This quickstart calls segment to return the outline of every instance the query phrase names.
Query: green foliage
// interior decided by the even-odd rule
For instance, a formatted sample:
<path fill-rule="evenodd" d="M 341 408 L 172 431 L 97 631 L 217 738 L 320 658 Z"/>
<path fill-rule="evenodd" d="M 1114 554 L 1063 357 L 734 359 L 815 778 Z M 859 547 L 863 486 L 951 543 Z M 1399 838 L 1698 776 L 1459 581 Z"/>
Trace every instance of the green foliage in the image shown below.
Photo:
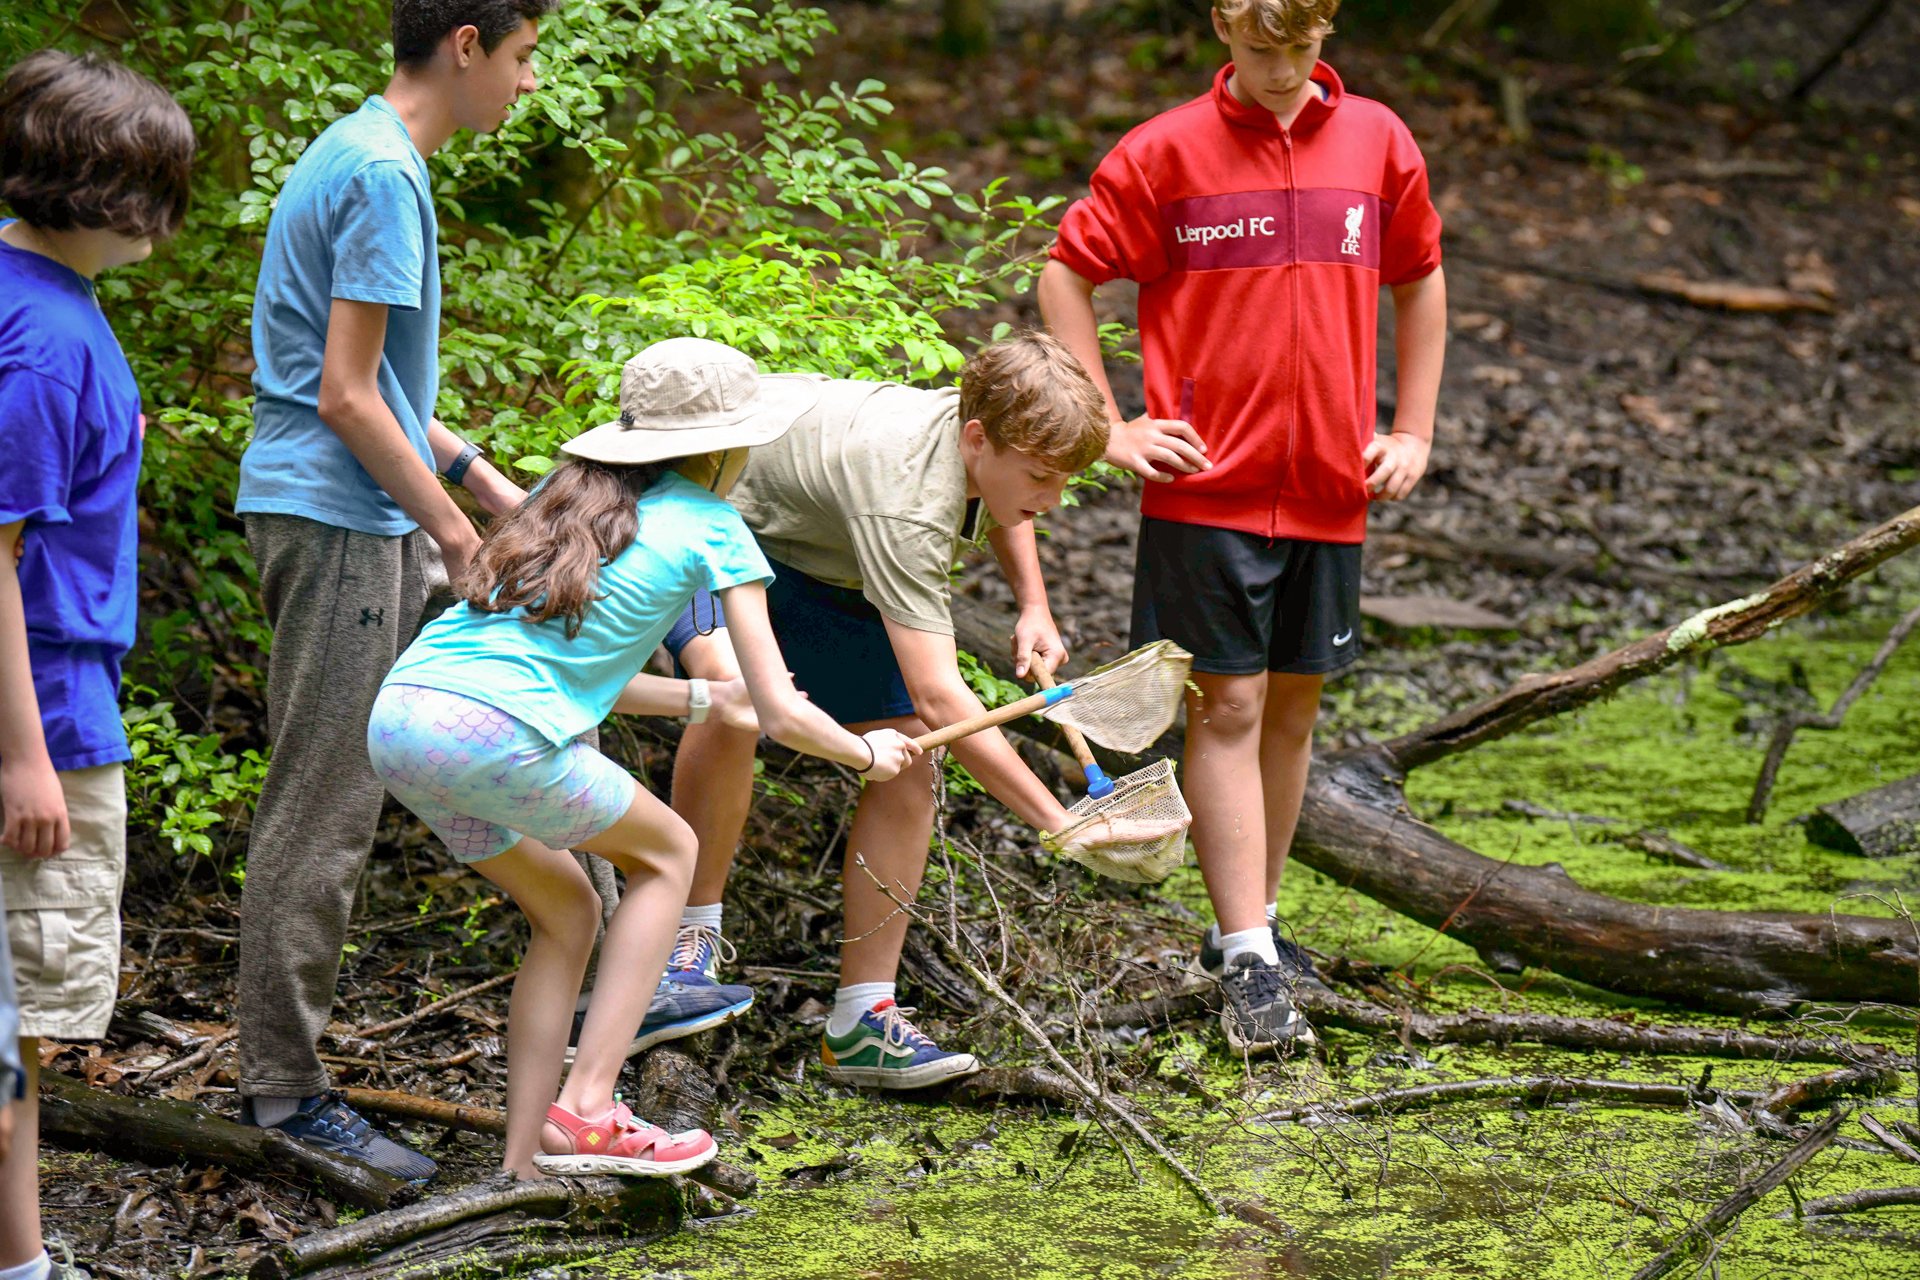
<path fill-rule="evenodd" d="M 823 12 L 780 0 L 750 6 L 714 0 L 569 0 L 542 27 L 535 63 L 541 85 L 494 135 L 461 134 L 432 158 L 444 286 L 439 416 L 526 474 L 538 474 L 559 441 L 607 416 L 624 357 L 651 340 L 688 333 L 730 341 L 772 368 L 847 376 L 945 379 L 964 359 L 940 320 L 1011 292 L 1043 244 L 1051 204 L 1008 194 L 999 180 L 974 193 L 953 191 L 944 172 L 868 146 L 863 136 L 892 110 L 876 80 L 814 92 L 789 87 L 830 25 Z M 99 295 L 134 368 L 150 417 L 143 496 L 147 542 L 172 577 L 134 666 L 136 678 L 174 691 L 258 686 L 257 658 L 270 639 L 256 602 L 253 566 L 231 504 L 251 424 L 251 306 L 264 234 L 274 199 L 306 144 L 388 81 L 387 7 L 354 0 L 266 0 L 240 8 L 212 0 L 157 0 L 104 10 L 33 0 L 0 16 L 0 58 L 10 62 L 35 47 L 102 48 L 167 86 L 191 115 L 201 143 L 189 223 L 146 264 L 103 279 Z M 221 799 L 196 809 L 181 788 L 257 778 L 210 739 L 180 734 L 165 702 L 132 713 L 146 753 L 175 761 L 179 777 L 142 773 L 141 815 L 159 819 L 177 851 L 205 853 Z"/>
<path fill-rule="evenodd" d="M 133 758 L 126 767 L 129 826 L 156 831 L 158 842 L 180 858 L 211 857 L 215 853 L 211 829 L 236 819 L 258 790 L 267 766 L 262 754 L 250 749 L 238 756 L 224 751 L 218 734 L 195 734 L 179 729 L 171 701 L 156 701 L 153 689 L 129 685 L 127 690 L 131 704 L 122 714 Z"/>

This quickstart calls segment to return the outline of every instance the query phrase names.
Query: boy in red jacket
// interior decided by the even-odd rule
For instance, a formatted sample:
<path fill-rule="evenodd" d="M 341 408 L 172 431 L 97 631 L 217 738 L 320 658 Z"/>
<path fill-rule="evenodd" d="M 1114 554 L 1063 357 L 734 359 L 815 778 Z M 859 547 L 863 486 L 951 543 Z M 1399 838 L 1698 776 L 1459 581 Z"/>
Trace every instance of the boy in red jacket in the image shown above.
<path fill-rule="evenodd" d="M 1404 123 L 1382 103 L 1347 94 L 1333 68 L 1317 60 L 1340 0 L 1214 0 L 1213 27 L 1232 53 L 1207 94 L 1132 129 L 1095 170 L 1090 196 L 1068 209 L 1037 291 L 1042 315 L 1104 391 L 1113 425 L 1107 459 L 1146 477 L 1132 619 L 1134 645 L 1167 636 L 1195 654 L 1183 784 L 1195 817 L 1191 834 L 1218 922 L 1202 943 L 1202 965 L 1223 981 L 1222 1028 L 1235 1051 L 1261 1051 L 1313 1036 L 1292 1002 L 1299 985 L 1319 983 L 1305 954 L 1282 936 L 1273 903 L 1302 802 L 1323 680 L 1357 660 L 1361 550 L 1369 499 L 1401 500 L 1427 467 L 1445 344 L 1446 312 L 1439 234 L 1423 159 Z M 1096 286 L 1119 277 L 1138 282 L 1147 413 L 1124 422 L 1104 375 L 1091 298 Z M 1374 434 L 1377 313 L 1381 286 L 1391 289 L 1396 314 L 1397 398 L 1392 434 Z"/>

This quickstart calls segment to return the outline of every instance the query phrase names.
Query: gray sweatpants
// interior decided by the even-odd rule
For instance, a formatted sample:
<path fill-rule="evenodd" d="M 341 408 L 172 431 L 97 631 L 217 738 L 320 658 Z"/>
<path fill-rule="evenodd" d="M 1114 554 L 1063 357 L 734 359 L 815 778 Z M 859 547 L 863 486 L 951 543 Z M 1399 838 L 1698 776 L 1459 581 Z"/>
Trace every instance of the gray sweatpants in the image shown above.
<path fill-rule="evenodd" d="M 268 728 L 273 755 L 253 822 L 242 894 L 237 1022 L 242 1096 L 304 1098 L 327 1090 L 330 1080 L 316 1050 L 331 1013 L 354 894 L 378 827 L 385 790 L 371 768 L 366 743 L 368 721 L 381 682 L 418 630 L 431 595 L 447 581 L 437 546 L 422 530 L 395 538 L 360 533 L 295 516 L 256 514 L 246 516 L 247 536 L 258 566 L 265 609 L 274 633 L 268 668 Z M 619 898 L 612 867 L 602 860 L 581 853 L 582 864 L 603 900 L 603 921 Z"/>
<path fill-rule="evenodd" d="M 423 530 L 396 537 L 370 535 L 290 515 L 251 514 L 245 520 L 273 638 L 268 668 L 268 727 L 273 756 L 253 821 L 241 905 L 237 1027 L 243 1096 L 306 1097 L 326 1091 L 330 1080 L 316 1049 L 330 1016 L 353 898 L 377 829 L 385 791 L 370 765 L 365 741 L 371 708 L 383 679 L 417 631 L 431 591 L 446 580 L 437 546 Z"/>

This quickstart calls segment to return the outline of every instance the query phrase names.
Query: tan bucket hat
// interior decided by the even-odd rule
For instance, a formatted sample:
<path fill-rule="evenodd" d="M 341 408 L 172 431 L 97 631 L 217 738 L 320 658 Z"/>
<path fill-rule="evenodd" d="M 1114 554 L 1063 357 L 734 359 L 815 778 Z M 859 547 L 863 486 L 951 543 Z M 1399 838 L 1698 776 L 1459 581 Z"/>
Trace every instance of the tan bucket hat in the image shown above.
<path fill-rule="evenodd" d="M 702 338 L 684 337 L 655 342 L 628 360 L 622 370 L 619 420 L 589 429 L 560 446 L 563 453 L 606 464 L 627 465 L 765 444 L 779 438 L 818 401 L 821 379 L 814 375 L 762 375 L 751 357 L 727 345 Z"/>

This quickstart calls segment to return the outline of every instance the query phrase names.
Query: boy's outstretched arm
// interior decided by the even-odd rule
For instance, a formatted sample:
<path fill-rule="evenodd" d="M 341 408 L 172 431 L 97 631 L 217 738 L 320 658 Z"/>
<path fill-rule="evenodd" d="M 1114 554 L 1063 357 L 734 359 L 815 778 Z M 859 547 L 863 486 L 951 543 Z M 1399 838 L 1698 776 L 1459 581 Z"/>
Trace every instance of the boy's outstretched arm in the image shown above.
<path fill-rule="evenodd" d="M 1145 414 L 1131 421 L 1123 420 L 1106 376 L 1092 301 L 1095 285 L 1056 259 L 1044 267 L 1036 291 L 1042 318 L 1049 330 L 1077 357 L 1102 395 L 1112 426 L 1106 460 L 1153 481 L 1171 481 L 1177 473 L 1190 473 L 1210 469 L 1203 441 L 1189 422 L 1154 418 Z"/>
<path fill-rule="evenodd" d="M 1438 267 L 1425 277 L 1391 288 L 1396 317 L 1395 334 L 1397 381 L 1395 417 L 1390 435 L 1374 437 L 1363 453 L 1368 489 L 1383 500 L 1396 501 L 1408 496 L 1425 473 L 1430 452 L 1447 337 L 1446 289 L 1443 269 Z"/>
<path fill-rule="evenodd" d="M 387 305 L 336 298 L 331 304 L 317 407 L 320 418 L 343 442 L 376 483 L 439 545 L 450 581 L 458 581 L 480 542 L 477 530 L 417 454 L 379 391 L 377 380 L 387 323 Z"/>
<path fill-rule="evenodd" d="M 24 521 L 0 526 L 0 814 L 4 820 L 0 841 L 29 859 L 42 859 L 64 852 L 70 844 L 69 818 L 60 781 L 48 754 L 30 665 L 24 606 L 17 571 Z"/>
<path fill-rule="evenodd" d="M 1038 663 L 1051 675 L 1067 658 L 1066 648 L 1051 613 L 1037 552 L 1037 535 L 1031 520 L 1010 528 L 996 527 L 986 535 L 1015 597 L 1018 613 L 1012 640 L 1011 654 L 1016 675 L 1027 678 L 1031 667 Z"/>

